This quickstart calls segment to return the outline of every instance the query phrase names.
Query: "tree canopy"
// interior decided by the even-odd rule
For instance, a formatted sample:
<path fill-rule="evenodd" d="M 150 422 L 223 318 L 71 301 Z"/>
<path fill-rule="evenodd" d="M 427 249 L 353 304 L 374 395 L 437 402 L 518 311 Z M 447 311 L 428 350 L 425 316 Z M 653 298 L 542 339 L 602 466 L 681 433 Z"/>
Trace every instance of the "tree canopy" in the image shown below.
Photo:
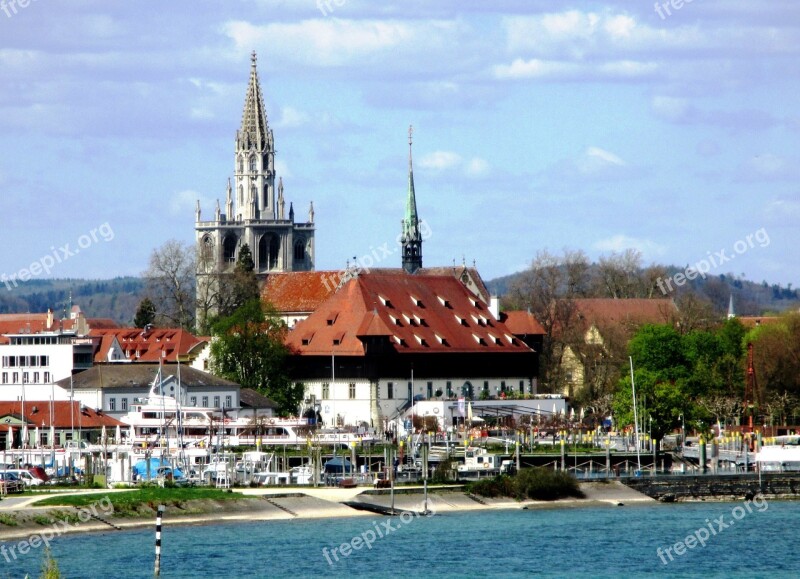
<path fill-rule="evenodd" d="M 274 401 L 278 406 L 279 415 L 295 415 L 303 395 L 303 385 L 291 381 L 287 369 L 289 350 L 284 341 L 287 329 L 285 323 L 257 299 L 248 301 L 228 316 L 219 319 L 212 328 L 211 361 L 211 372 L 236 382 L 246 388 L 252 388 Z"/>

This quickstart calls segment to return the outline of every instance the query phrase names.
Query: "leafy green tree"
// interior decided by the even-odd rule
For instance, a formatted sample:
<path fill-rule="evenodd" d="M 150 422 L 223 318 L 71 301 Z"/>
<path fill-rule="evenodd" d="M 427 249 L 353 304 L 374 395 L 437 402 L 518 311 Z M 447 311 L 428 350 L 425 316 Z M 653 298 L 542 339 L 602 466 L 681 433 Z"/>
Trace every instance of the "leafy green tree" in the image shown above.
<path fill-rule="evenodd" d="M 133 322 L 135 328 L 143 328 L 154 322 L 156 316 L 157 310 L 155 305 L 150 298 L 146 297 L 139 303 Z"/>
<path fill-rule="evenodd" d="M 276 402 L 279 415 L 294 415 L 305 390 L 302 384 L 292 382 L 289 376 L 287 366 L 289 350 L 285 344 L 286 324 L 257 299 L 247 302 L 229 316 L 219 319 L 212 328 L 211 361 L 211 371 L 215 374 L 238 383 L 243 387 L 254 389 Z"/>

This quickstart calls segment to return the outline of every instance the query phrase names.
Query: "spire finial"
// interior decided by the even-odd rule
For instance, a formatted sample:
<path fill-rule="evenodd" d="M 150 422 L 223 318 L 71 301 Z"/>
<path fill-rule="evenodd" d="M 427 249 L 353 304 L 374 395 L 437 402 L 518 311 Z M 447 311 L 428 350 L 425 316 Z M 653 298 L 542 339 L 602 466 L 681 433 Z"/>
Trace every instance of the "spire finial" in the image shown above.
<path fill-rule="evenodd" d="M 251 54 L 251 65 L 254 69 L 256 67 L 257 59 L 257 55 L 255 50 L 253 50 Z"/>
<path fill-rule="evenodd" d="M 408 133 L 409 141 L 409 164 L 411 167 L 412 153 L 413 131 L 413 125 L 409 125 Z"/>

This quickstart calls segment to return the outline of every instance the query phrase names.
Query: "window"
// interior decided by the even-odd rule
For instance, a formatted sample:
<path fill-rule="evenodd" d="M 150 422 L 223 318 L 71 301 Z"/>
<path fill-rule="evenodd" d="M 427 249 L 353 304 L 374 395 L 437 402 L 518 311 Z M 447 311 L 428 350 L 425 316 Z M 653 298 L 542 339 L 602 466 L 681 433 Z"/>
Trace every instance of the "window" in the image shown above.
<path fill-rule="evenodd" d="M 323 383 L 322 386 L 322 399 L 329 399 L 330 397 L 330 385 L 327 383 Z"/>
<path fill-rule="evenodd" d="M 351 399 L 351 400 L 356 398 L 356 386 L 354 383 L 350 383 L 349 386 L 349 399 Z"/>
<path fill-rule="evenodd" d="M 127 411 L 128 409 L 128 399 L 126 398 L 121 398 L 121 410 L 123 411 Z"/>
<path fill-rule="evenodd" d="M 446 384 L 446 394 L 448 398 L 452 397 L 452 383 L 451 381 L 447 381 Z"/>
<path fill-rule="evenodd" d="M 195 396 L 191 396 L 190 399 L 190 405 L 196 407 L 197 405 L 197 397 Z"/>
<path fill-rule="evenodd" d="M 394 386 L 393 382 L 388 382 L 387 385 L 387 399 L 393 399 L 394 397 Z"/>
<path fill-rule="evenodd" d="M 504 392 L 506 391 L 506 385 L 505 381 L 501 381 L 501 391 Z"/>
<path fill-rule="evenodd" d="M 39 365 L 42 366 L 49 366 L 49 356 L 40 356 L 40 361 Z"/>
<path fill-rule="evenodd" d="M 488 381 L 484 381 L 483 389 L 484 391 L 488 391 L 489 389 L 489 383 Z"/>
<path fill-rule="evenodd" d="M 427 398 L 429 399 L 433 398 L 433 382 L 429 381 L 427 383 Z"/>
<path fill-rule="evenodd" d="M 3 384 L 7 384 L 8 382 L 8 372 L 3 372 L 2 375 L 2 382 Z"/>
<path fill-rule="evenodd" d="M 305 242 L 302 240 L 297 240 L 294 245 L 294 259 L 300 261 L 305 260 Z"/>
<path fill-rule="evenodd" d="M 116 400 L 114 397 L 110 397 L 112 398 L 109 398 L 109 410 L 111 411 L 115 411 L 116 409 Z"/>
<path fill-rule="evenodd" d="M 40 373 L 38 371 L 33 373 L 33 382 L 37 384 L 39 383 L 39 381 Z"/>
<path fill-rule="evenodd" d="M 220 406 L 220 396 L 216 395 L 218 396 L 214 396 L 214 408 L 219 408 Z"/>
<path fill-rule="evenodd" d="M 524 380 L 520 380 L 519 383 L 519 391 L 520 393 L 524 393 Z"/>
<path fill-rule="evenodd" d="M 256 172 L 257 170 L 257 159 L 255 155 L 251 155 L 251 156 L 249 160 L 249 168 L 250 172 Z"/>
<path fill-rule="evenodd" d="M 19 373 L 17 372 L 13 372 L 13 383 L 15 384 L 19 383 Z"/>
<path fill-rule="evenodd" d="M 232 395 L 226 395 L 225 400 L 225 407 L 227 408 L 231 408 L 232 406 Z"/>
<path fill-rule="evenodd" d="M 29 381 L 29 373 L 27 372 L 23 372 L 23 383 L 28 383 Z"/>
<path fill-rule="evenodd" d="M 209 400 L 208 396 L 203 396 L 202 399 L 202 406 L 207 408 L 209 403 Z"/>

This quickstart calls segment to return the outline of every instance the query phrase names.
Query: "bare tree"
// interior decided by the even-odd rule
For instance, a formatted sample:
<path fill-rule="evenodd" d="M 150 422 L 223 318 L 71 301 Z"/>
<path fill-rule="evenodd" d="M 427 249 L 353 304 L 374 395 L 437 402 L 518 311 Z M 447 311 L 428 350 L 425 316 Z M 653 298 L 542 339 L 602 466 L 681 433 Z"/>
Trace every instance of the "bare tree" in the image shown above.
<path fill-rule="evenodd" d="M 564 354 L 565 334 L 572 329 L 571 321 L 574 314 L 574 299 L 585 295 L 588 285 L 589 262 L 585 254 L 579 251 L 564 250 L 563 256 L 557 256 L 545 250 L 537 253 L 529 268 L 511 286 L 507 302 L 512 309 L 528 309 L 542 325 L 545 331 L 540 361 L 540 377 L 541 388 L 545 391 L 557 391 L 562 389 L 563 381 L 561 360 Z"/>
<path fill-rule="evenodd" d="M 609 257 L 601 256 L 597 267 L 597 274 L 598 296 L 614 298 L 627 298 L 644 297 L 649 291 L 645 288 L 646 284 L 641 274 L 641 253 L 634 249 L 627 249 L 620 254 L 613 252 Z"/>
<path fill-rule="evenodd" d="M 195 314 L 195 250 L 193 245 L 185 244 L 173 239 L 168 241 L 162 246 L 152 252 L 148 269 L 142 274 L 147 282 L 148 294 L 157 307 L 156 323 L 160 325 L 177 326 L 192 331 L 194 330 Z"/>

